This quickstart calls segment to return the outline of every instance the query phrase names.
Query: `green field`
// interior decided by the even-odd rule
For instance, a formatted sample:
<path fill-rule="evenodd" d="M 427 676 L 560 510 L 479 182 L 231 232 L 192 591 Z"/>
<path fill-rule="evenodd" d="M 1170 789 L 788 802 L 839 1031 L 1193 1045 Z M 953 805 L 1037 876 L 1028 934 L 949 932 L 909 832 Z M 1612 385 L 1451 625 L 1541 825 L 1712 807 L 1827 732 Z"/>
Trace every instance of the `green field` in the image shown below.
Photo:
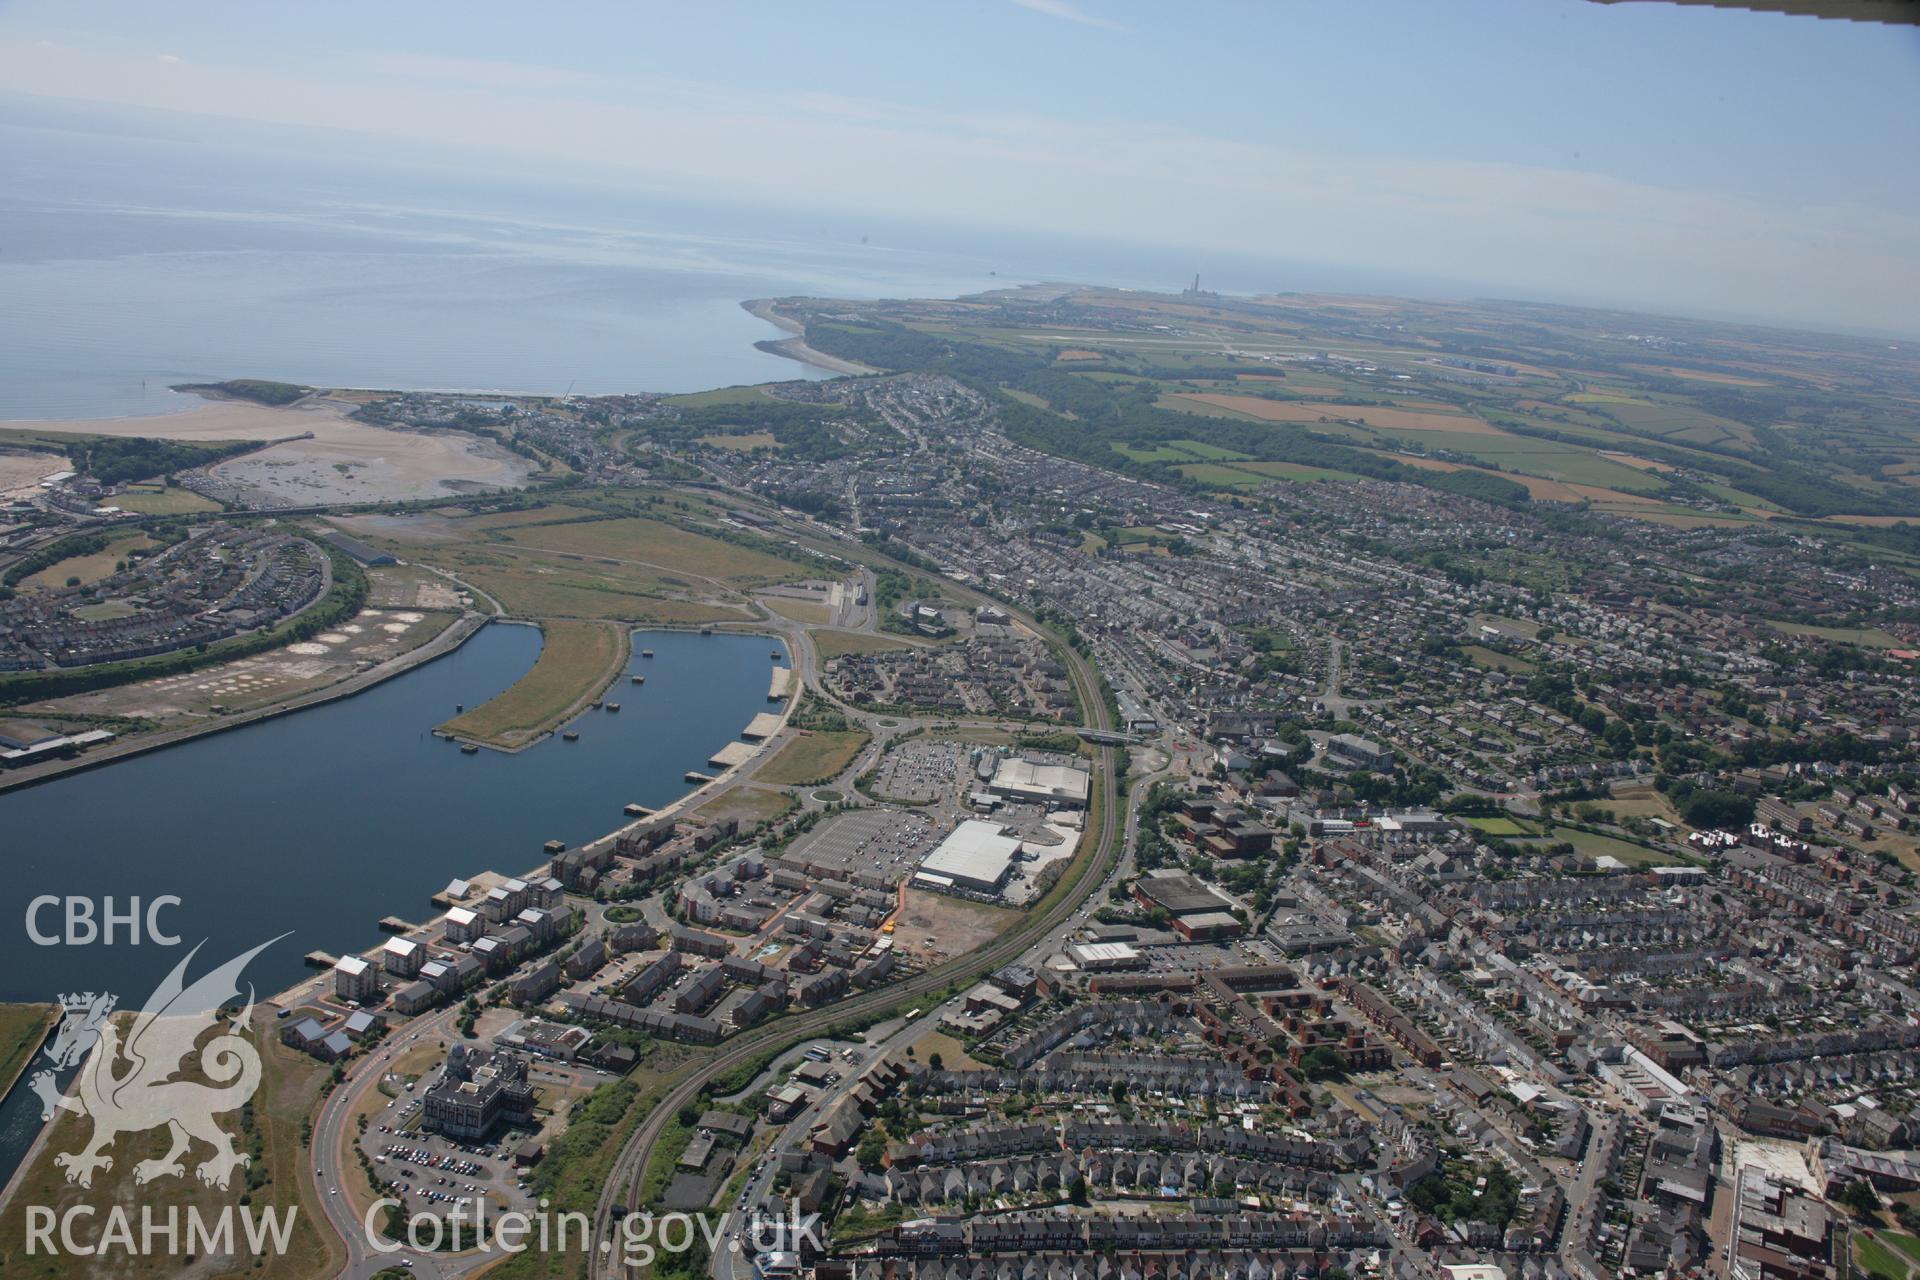
<path fill-rule="evenodd" d="M 58 1006 L 47 1004 L 0 1004 L 0 1097 L 4 1095 L 38 1051 L 47 1033 L 58 1019 Z"/>
<path fill-rule="evenodd" d="M 622 628 L 598 622 L 551 620 L 543 625 L 545 639 L 537 662 L 519 681 L 486 703 L 440 725 L 438 730 L 455 737 L 501 748 L 521 747 L 543 735 L 604 690 L 626 664 L 629 650 L 628 635 Z"/>
<path fill-rule="evenodd" d="M 740 434 L 722 434 L 699 437 L 695 443 L 732 451 L 749 451 L 761 448 L 773 449 L 778 446 L 777 438 L 769 432 L 760 431 Z"/>
<path fill-rule="evenodd" d="M 831 630 L 820 630 L 812 633 L 812 639 L 816 649 L 823 660 L 844 655 L 893 651 L 914 647 L 902 641 L 881 635 Z"/>
<path fill-rule="evenodd" d="M 1361 478 L 1351 473 L 1290 462 L 1268 461 L 1250 461 L 1237 464 L 1239 470 L 1252 472 L 1265 477 L 1305 482 L 1325 480 L 1349 481 Z"/>
<path fill-rule="evenodd" d="M 120 600 L 105 600 L 97 603 L 75 607 L 71 611 L 73 616 L 89 622 L 109 621 L 133 616 L 137 611 L 132 605 Z"/>
<path fill-rule="evenodd" d="M 1205 461 L 1239 461 L 1247 459 L 1248 455 L 1229 449 L 1203 442 L 1186 439 L 1175 439 L 1167 442 L 1168 446 L 1183 451 L 1188 454 Z"/>
<path fill-rule="evenodd" d="M 730 387 L 666 397 L 663 403 L 683 408 L 700 408 L 731 405 L 764 404 L 768 398 L 763 387 L 756 385 Z"/>
<path fill-rule="evenodd" d="M 1916 1264 L 1920 1264 L 1920 1237 L 1896 1231 L 1883 1231 L 1878 1234 L 1880 1239 L 1906 1255 Z"/>
<path fill-rule="evenodd" d="M 1782 633 L 1882 649 L 1905 648 L 1909 643 L 1878 627 L 1864 628 L 1842 628 L 1773 621 L 1767 621 L 1766 626 Z"/>
<path fill-rule="evenodd" d="M 523 617 L 678 623 L 749 619 L 746 595 L 755 587 L 804 577 L 802 565 L 755 547 L 648 516 L 620 514 L 641 504 L 625 502 L 605 516 L 583 506 L 557 504 L 479 516 L 437 515 L 421 525 L 342 521 L 352 532 L 411 561 L 434 564 L 495 598 L 507 613 Z"/>
<path fill-rule="evenodd" d="M 1183 475 L 1207 485 L 1229 488 L 1248 488 L 1258 486 L 1262 481 L 1262 477 L 1235 468 L 1213 463 L 1194 463 L 1176 467 Z"/>
<path fill-rule="evenodd" d="M 98 552 L 67 558 L 27 578 L 24 585 L 52 589 L 62 588 L 69 578 L 78 578 L 83 586 L 113 575 L 116 566 L 130 551 L 150 548 L 154 545 L 144 532 L 133 530 L 110 538 L 106 546 Z"/>
<path fill-rule="evenodd" d="M 754 781 L 775 785 L 803 786 L 826 782 L 839 775 L 869 742 L 869 735 L 862 730 L 838 731 L 805 731 L 785 745 L 776 756 L 754 774 Z"/>
<path fill-rule="evenodd" d="M 643 517 L 635 517 L 515 528 L 505 536 L 512 545 L 539 550 L 598 557 L 664 571 L 746 584 L 797 576 L 796 565 L 771 555 Z"/>
<path fill-rule="evenodd" d="M 1588 858 L 1611 856 L 1630 867 L 1639 867 L 1659 865 L 1683 865 L 1684 860 L 1613 837 L 1556 825 L 1547 838 L 1550 842 L 1570 842 L 1578 855 Z"/>
<path fill-rule="evenodd" d="M 1511 672 L 1529 672 L 1535 670 L 1535 664 L 1520 658 L 1493 650 L 1480 645 L 1468 645 L 1462 647 L 1462 653 L 1477 665 L 1488 668 Z"/>
<path fill-rule="evenodd" d="M 1508 817 L 1471 817 L 1466 819 L 1467 825 L 1477 831 L 1487 835 L 1502 838 L 1526 837 L 1537 834 L 1533 828 L 1522 824 Z"/>
<path fill-rule="evenodd" d="M 1134 461 L 1151 463 L 1160 462 L 1185 462 L 1194 460 L 1195 455 L 1169 444 L 1163 444 L 1150 448 L 1117 443 L 1112 445 L 1113 449 Z"/>
<path fill-rule="evenodd" d="M 222 510 L 220 504 L 191 490 L 174 486 L 163 490 L 153 491 L 130 491 L 117 495 L 110 500 L 111 504 L 143 515 L 166 515 L 189 514 Z"/>
<path fill-rule="evenodd" d="M 1881 1238 L 1869 1238 L 1864 1231 L 1856 1227 L 1852 1239 L 1854 1260 L 1858 1269 L 1872 1276 L 1885 1277 L 1889 1280 L 1905 1280 L 1911 1265 L 1909 1258 L 1887 1247 Z M 1878 1233 L 1883 1237 L 1890 1233 Z"/>

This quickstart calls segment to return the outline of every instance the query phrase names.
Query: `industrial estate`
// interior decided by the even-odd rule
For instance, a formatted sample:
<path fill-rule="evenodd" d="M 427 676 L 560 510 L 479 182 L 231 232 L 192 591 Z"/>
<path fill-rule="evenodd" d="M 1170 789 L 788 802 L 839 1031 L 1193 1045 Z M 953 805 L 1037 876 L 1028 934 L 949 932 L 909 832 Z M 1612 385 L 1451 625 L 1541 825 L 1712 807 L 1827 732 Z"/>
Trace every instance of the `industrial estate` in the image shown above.
<path fill-rule="evenodd" d="M 750 633 L 767 643 L 765 704 L 732 740 L 691 743 L 683 796 L 664 806 L 608 795 L 592 841 L 472 850 L 470 872 L 347 937 L 300 937 L 311 972 L 253 1010 L 266 1089 L 245 1120 L 250 1201 L 300 1208 L 297 1249 L 196 1259 L 194 1275 L 627 1276 L 623 1224 L 667 1210 L 702 1216 L 711 1235 L 638 1271 L 737 1280 L 1610 1280 L 1611 1276 L 1910 1280 L 1920 1267 L 1920 706 L 1919 361 L 1891 344 L 1539 305 L 1176 295 L 1047 286 L 942 302 L 754 304 L 794 333 L 775 348 L 842 373 L 693 395 L 487 397 L 228 383 L 204 391 L 237 436 L 166 440 L 0 431 L 14 488 L 0 524 L 0 786 L 22 786 L 367 688 L 511 622 L 542 629 L 541 656 L 508 690 L 407 730 L 444 754 L 588 750 L 611 716 L 645 716 L 645 691 L 685 678 L 649 635 Z M 0 1270 L 62 1275 L 23 1251 L 20 1202 L 139 1203 L 137 1140 L 79 1187 L 53 1159 L 84 1120 L 62 1113 L 14 1173 L 0 1217 Z M 373 432 L 474 464 L 383 472 L 269 463 Z M 577 1248 L 516 1250 L 488 1223 L 545 1210 L 579 1218 Z M 165 1193 L 213 1205 L 237 1186 Z M 262 919 L 299 916 L 263 889 Z"/>

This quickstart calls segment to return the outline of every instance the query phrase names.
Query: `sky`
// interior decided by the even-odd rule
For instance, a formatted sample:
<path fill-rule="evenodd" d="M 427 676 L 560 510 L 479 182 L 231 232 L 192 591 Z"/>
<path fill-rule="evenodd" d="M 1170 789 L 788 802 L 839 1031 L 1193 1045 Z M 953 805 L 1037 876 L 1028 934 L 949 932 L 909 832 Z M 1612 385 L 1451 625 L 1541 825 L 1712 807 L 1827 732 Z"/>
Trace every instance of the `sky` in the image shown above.
<path fill-rule="evenodd" d="M 0 4 L 0 88 L 56 104 L 129 109 L 180 128 L 242 126 L 309 147 L 319 129 L 369 156 L 399 155 L 771 205 L 1071 234 L 1469 281 L 1487 292 L 1920 336 L 1920 30 L 1659 3 L 1569 0 L 1300 0 L 1176 5 L 1128 0 L 817 0 L 813 3 L 501 3 L 485 0 L 290 5 L 14 0 Z"/>

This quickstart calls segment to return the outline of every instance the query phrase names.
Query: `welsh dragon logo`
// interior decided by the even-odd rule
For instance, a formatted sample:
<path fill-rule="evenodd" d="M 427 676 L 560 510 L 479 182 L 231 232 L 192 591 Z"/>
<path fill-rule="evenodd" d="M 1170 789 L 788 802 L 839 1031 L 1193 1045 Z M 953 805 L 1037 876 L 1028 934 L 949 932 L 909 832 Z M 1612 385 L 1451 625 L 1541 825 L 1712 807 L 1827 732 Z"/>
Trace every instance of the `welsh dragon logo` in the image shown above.
<path fill-rule="evenodd" d="M 254 1002 L 251 985 L 237 1014 L 223 1021 L 220 1012 L 240 997 L 240 974 L 270 940 L 186 985 L 185 974 L 199 948 L 197 944 L 163 981 L 123 1034 L 113 1019 L 116 999 L 111 993 L 62 996 L 65 1017 L 52 1042 L 42 1051 L 55 1065 L 37 1072 L 28 1082 L 43 1101 L 43 1120 L 64 1109 L 93 1119 L 91 1139 L 79 1150 L 55 1154 L 68 1181 L 89 1188 L 95 1171 L 112 1169 L 111 1149 L 120 1134 L 137 1134 L 164 1126 L 171 1131 L 171 1147 L 161 1158 L 140 1161 L 133 1170 L 137 1184 L 186 1173 L 183 1161 L 197 1141 L 213 1148 L 213 1154 L 195 1170 L 202 1183 L 225 1190 L 235 1170 L 250 1165 L 251 1157 L 235 1150 L 233 1138 L 215 1118 L 240 1108 L 252 1097 L 260 1082 L 260 1057 L 246 1034 Z M 61 1093 L 55 1072 L 80 1063 L 71 1092 Z M 179 1078 L 191 1057 L 204 1080 Z M 200 1043 L 217 1026 L 218 1034 Z"/>

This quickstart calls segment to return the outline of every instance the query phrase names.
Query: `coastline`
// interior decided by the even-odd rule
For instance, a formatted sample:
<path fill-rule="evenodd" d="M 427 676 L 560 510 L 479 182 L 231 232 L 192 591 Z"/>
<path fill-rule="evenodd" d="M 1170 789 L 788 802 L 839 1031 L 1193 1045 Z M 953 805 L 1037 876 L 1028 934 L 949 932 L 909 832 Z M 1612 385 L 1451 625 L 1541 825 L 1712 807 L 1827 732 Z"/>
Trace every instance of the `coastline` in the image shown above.
<path fill-rule="evenodd" d="M 549 739 L 583 716 L 588 709 L 598 704 L 630 665 L 633 653 L 632 638 L 640 630 L 652 629 L 636 624 L 617 624 L 623 626 L 624 647 L 618 658 L 594 685 L 590 687 L 524 742 L 510 745 L 491 740 L 450 731 L 446 726 L 456 721 L 446 721 L 430 730 L 434 737 L 509 755 L 517 754 Z M 533 619 L 498 617 L 496 621 L 513 625 L 531 626 L 545 634 L 545 628 L 541 621 Z M 498 696 L 505 696 L 513 690 L 510 686 Z M 475 710 L 483 709 L 488 704 L 482 703 Z"/>
<path fill-rule="evenodd" d="M 61 1007 L 57 1004 L 41 1005 L 41 1032 L 33 1042 L 33 1050 L 22 1058 L 11 1078 L 0 1084 L 0 1102 L 6 1101 L 24 1078 L 28 1070 L 61 1020 Z M 0 1183 L 0 1206 L 9 1205 L 17 1183 L 31 1163 L 37 1158 L 53 1128 L 52 1122 L 43 1122 L 17 1164 Z"/>
<path fill-rule="evenodd" d="M 191 726 L 109 744 L 82 756 L 0 774 L 0 794 L 54 780 L 72 773 L 104 766 L 151 751 L 163 749 L 359 694 L 426 663 L 453 652 L 495 618 L 471 611 L 462 615 L 433 640 L 374 668 L 286 701 L 235 715 L 215 723 Z"/>
<path fill-rule="evenodd" d="M 776 312 L 773 299 L 749 299 L 740 304 L 746 311 L 792 335 L 788 338 L 763 340 L 754 344 L 757 349 L 838 375 L 864 376 L 877 374 L 884 371 L 857 362 L 833 356 L 811 347 L 805 342 L 803 325 Z"/>
<path fill-rule="evenodd" d="M 595 851 L 613 844 L 632 831 L 664 820 L 677 820 L 682 814 L 695 810 L 747 780 L 793 738 L 790 723 L 806 686 L 802 675 L 800 689 L 785 699 L 777 729 L 760 741 L 751 757 L 726 769 L 695 788 L 643 816 L 624 821 L 611 830 L 576 847 L 582 851 Z M 309 991 L 328 980 L 326 971 L 304 978 L 261 1002 L 265 1005 L 289 1009 L 308 996 Z M 741 628 L 727 634 L 768 636 L 787 650 L 789 660 L 799 671 L 797 646 L 787 634 L 778 630 Z M 644 631 L 666 631 L 696 634 L 697 628 L 683 624 L 635 626 L 632 635 Z M 445 908 L 439 908 L 402 936 L 412 936 L 426 930 L 445 915 Z M 520 879 L 531 880 L 548 873 L 549 861 L 542 861 L 517 874 Z M 371 958 L 382 944 L 378 944 L 358 954 Z M 490 868 L 480 874 L 501 875 Z M 4 1195 L 0 1195 L 0 1206 L 5 1203 Z"/>
<path fill-rule="evenodd" d="M 28 1004 L 26 1008 L 39 1010 L 39 1033 L 31 1038 L 31 1050 L 22 1056 L 8 1078 L 0 1079 L 0 1101 L 4 1100 L 23 1077 L 49 1035 L 60 1020 L 60 1006 L 56 1004 Z"/>

